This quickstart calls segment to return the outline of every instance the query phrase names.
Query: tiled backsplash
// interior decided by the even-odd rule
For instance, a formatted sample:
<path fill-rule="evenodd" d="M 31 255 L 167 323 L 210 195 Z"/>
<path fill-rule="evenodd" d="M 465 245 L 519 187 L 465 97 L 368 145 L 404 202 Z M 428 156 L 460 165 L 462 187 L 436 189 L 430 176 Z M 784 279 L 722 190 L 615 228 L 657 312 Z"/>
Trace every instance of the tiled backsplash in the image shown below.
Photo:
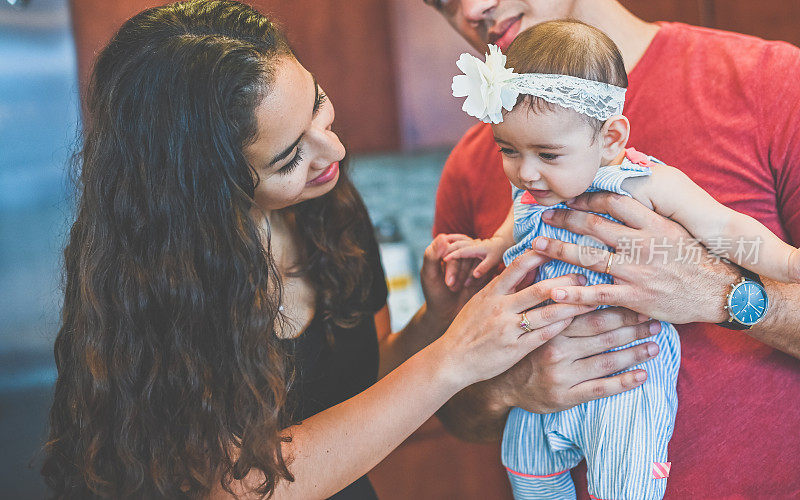
<path fill-rule="evenodd" d="M 432 239 L 431 232 L 435 203 L 436 192 L 443 165 L 449 153 L 448 149 L 424 153 L 388 155 L 360 156 L 352 159 L 350 173 L 354 183 L 363 197 L 373 222 L 378 223 L 383 217 L 391 217 L 396 220 L 403 238 L 412 249 L 415 271 L 419 271 L 424 251 Z"/>

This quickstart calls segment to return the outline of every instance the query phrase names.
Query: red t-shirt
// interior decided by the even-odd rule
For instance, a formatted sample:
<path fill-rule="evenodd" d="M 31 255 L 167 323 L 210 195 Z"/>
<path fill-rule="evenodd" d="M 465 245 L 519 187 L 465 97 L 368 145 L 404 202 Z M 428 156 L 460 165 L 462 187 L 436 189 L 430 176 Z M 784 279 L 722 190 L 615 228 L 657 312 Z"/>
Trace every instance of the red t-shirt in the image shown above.
<path fill-rule="evenodd" d="M 790 44 L 676 23 L 664 23 L 639 63 L 632 69 L 625 111 L 632 128 L 629 144 L 680 169 L 718 200 L 733 209 L 751 215 L 793 246 L 800 243 L 800 52 Z M 682 360 L 678 383 L 678 413 L 669 451 L 672 466 L 666 498 L 800 498 L 800 473 L 794 469 L 800 453 L 800 361 L 738 332 L 700 323 L 676 326 L 682 340 Z M 480 124 L 470 129 L 453 151 L 444 168 L 437 196 L 434 233 L 461 233 L 486 239 L 502 223 L 511 205 L 510 185 L 502 170 L 502 162 L 489 125 Z M 581 499 L 588 499 L 584 466 L 573 472 Z"/>

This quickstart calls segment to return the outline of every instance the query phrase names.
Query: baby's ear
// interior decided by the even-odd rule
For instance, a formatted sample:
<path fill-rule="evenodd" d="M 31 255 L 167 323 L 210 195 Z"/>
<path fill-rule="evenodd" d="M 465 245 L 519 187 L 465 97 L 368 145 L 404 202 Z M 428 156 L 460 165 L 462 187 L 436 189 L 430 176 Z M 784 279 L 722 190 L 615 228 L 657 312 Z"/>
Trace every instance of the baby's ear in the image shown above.
<path fill-rule="evenodd" d="M 630 132 L 630 124 L 627 118 L 622 115 L 617 115 L 609 118 L 604 124 L 599 135 L 599 139 L 601 143 L 602 163 L 604 165 L 612 164 L 624 150 L 627 144 Z"/>

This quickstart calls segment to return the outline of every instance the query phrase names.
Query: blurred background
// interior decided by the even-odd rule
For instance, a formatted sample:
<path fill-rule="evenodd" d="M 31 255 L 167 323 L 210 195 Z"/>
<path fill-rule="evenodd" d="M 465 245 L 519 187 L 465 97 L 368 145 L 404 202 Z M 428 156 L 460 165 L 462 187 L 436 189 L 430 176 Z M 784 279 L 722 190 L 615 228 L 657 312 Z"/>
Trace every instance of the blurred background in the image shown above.
<path fill-rule="evenodd" d="M 51 346 L 58 326 L 60 255 L 71 220 L 72 202 L 66 167 L 80 128 L 79 93 L 95 54 L 124 20 L 142 9 L 165 2 L 138 0 L 0 0 L 0 451 L 0 498 L 42 498 L 46 493 L 38 473 L 39 451 L 46 433 L 46 419 L 55 373 Z M 468 47 L 443 20 L 420 0 L 261 0 L 249 2 L 278 19 L 286 27 L 299 59 L 312 70 L 337 107 L 337 128 L 352 157 L 352 174 L 377 226 L 392 294 L 389 301 L 396 325 L 401 325 L 422 301 L 416 277 L 422 252 L 430 241 L 436 185 L 448 152 L 472 122 L 448 92 L 458 55 Z M 499 447 L 461 443 L 446 434 L 433 418 L 370 474 L 381 498 L 509 498 L 506 479 L 498 464 Z M 621 2 L 645 20 L 667 20 L 732 30 L 800 44 L 800 2 L 790 0 L 625 0 Z"/>

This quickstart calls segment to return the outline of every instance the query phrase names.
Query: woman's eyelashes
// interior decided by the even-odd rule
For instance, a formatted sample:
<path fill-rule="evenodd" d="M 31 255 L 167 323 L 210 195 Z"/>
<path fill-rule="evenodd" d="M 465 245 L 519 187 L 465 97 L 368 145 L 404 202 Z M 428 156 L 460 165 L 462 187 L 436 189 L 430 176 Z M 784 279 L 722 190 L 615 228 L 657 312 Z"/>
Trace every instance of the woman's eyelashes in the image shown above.
<path fill-rule="evenodd" d="M 278 170 L 278 173 L 283 175 L 291 173 L 301 162 L 303 159 L 302 150 L 299 145 L 293 158 L 286 164 Z M 318 92 L 313 111 L 315 116 L 319 110 L 327 101 L 327 95 L 323 92 L 321 88 L 318 88 Z"/>
<path fill-rule="evenodd" d="M 302 155 L 302 151 L 300 147 L 298 147 L 296 153 L 292 159 L 286 164 L 278 170 L 278 174 L 288 174 L 291 172 L 299 165 L 303 158 Z"/>
<path fill-rule="evenodd" d="M 327 96 L 321 88 L 318 88 L 317 97 L 314 105 L 313 114 L 315 115 L 328 99 Z"/>

